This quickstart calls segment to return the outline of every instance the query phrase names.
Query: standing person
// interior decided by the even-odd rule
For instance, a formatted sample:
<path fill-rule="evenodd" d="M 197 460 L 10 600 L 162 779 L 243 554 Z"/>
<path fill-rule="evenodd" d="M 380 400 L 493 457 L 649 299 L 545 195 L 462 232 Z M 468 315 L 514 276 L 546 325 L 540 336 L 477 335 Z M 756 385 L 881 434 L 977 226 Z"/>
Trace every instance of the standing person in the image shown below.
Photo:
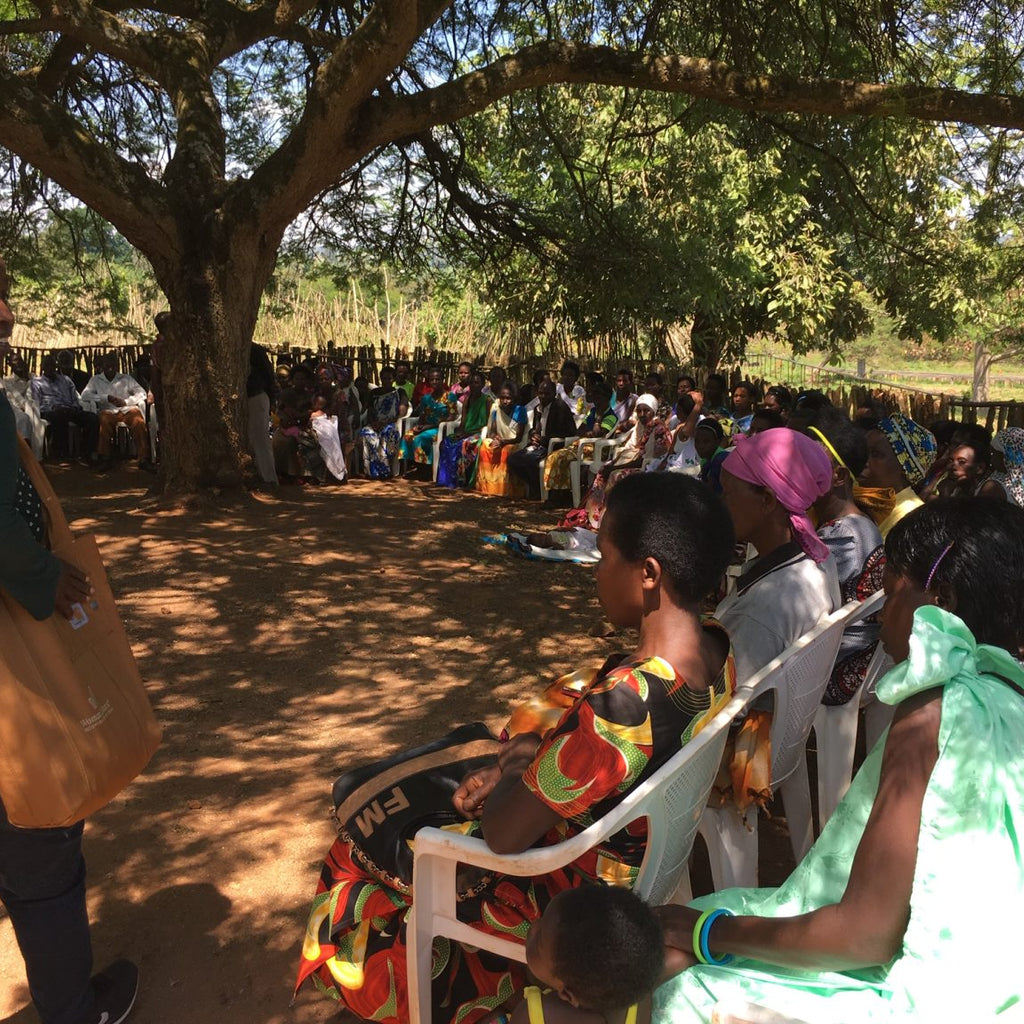
<path fill-rule="evenodd" d="M 270 428 L 270 416 L 272 400 L 277 392 L 277 381 L 267 351 L 263 346 L 252 341 L 249 354 L 249 372 L 246 384 L 247 404 L 247 429 L 249 444 L 253 454 L 257 472 L 262 484 L 272 489 L 278 486 Z"/>
<path fill-rule="evenodd" d="M 138 989 L 137 966 L 125 960 L 116 961 L 105 971 L 92 977 L 92 953 L 85 895 L 85 867 L 81 849 L 83 821 L 68 828 L 20 828 L 11 825 L 0 802 L 0 897 L 10 918 L 25 963 L 30 995 L 43 1024 L 119 1024 L 129 1016 Z M 39 620 L 56 613 L 72 618 L 72 605 L 87 598 L 92 588 L 82 571 L 56 557 L 44 546 L 45 530 L 40 498 L 20 463 L 13 413 L 5 395 L 0 392 L 0 551 L 0 586 Z M 0 361 L 7 354 L 14 318 L 8 303 L 9 286 L 6 267 L 0 259 Z M 2 751 L 5 758 L 17 758 L 17 751 Z"/>
<path fill-rule="evenodd" d="M 111 464 L 110 456 L 115 432 L 119 423 L 125 423 L 131 431 L 136 446 L 139 468 L 151 469 L 152 465 L 149 459 L 149 436 L 145 418 L 146 392 L 131 375 L 118 372 L 118 353 L 110 350 L 100 360 L 100 372 L 92 377 L 82 393 L 82 400 L 95 403 L 99 420 L 99 438 L 98 443 L 99 469 L 108 469 Z"/>

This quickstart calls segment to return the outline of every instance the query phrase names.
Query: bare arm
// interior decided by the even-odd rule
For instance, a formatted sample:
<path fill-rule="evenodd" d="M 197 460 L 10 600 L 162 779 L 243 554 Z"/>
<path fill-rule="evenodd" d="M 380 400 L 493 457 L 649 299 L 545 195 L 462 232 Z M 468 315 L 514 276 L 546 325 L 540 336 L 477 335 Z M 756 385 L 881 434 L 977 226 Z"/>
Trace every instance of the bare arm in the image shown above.
<path fill-rule="evenodd" d="M 483 807 L 482 827 L 485 840 L 493 851 L 501 854 L 518 853 L 527 849 L 562 819 L 560 815 L 534 796 L 522 781 L 522 776 L 532 761 L 541 739 L 535 734 L 514 737 L 500 756 L 501 775 L 487 797 Z"/>
<path fill-rule="evenodd" d="M 923 798 L 938 755 L 938 733 L 941 710 L 941 691 L 930 691 L 907 700 L 897 711 L 885 748 L 877 794 L 853 863 L 847 887 L 840 902 L 794 918 L 726 917 L 715 921 L 708 938 L 714 956 L 731 953 L 776 965 L 815 969 L 847 970 L 889 963 L 899 952 L 909 916 Z M 677 945 L 692 931 L 698 912 L 687 908 L 665 908 L 661 914 L 668 944 Z"/>

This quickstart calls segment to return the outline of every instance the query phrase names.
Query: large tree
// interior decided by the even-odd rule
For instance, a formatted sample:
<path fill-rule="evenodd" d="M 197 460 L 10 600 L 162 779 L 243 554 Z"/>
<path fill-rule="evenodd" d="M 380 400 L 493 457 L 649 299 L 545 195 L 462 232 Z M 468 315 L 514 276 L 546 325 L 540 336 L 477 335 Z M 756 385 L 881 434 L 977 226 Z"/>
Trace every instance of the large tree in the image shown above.
<path fill-rule="evenodd" d="M 357 196 L 364 208 L 384 201 L 389 166 L 415 180 L 417 166 L 441 167 L 456 179 L 444 182 L 454 203 L 473 205 L 450 158 L 414 162 L 443 143 L 434 132 L 516 93 L 562 83 L 593 83 L 686 94 L 740 109 L 849 116 L 890 116 L 1024 128 L 1024 103 L 1018 81 L 1007 80 L 996 92 L 972 79 L 970 69 L 928 59 L 928 54 L 1000 33 L 1021 39 L 1017 3 L 990 4 L 981 20 L 974 5 L 917 8 L 916 4 L 786 0 L 780 3 L 584 0 L 346 0 L 331 4 L 297 0 L 160 0 L 130 5 L 117 0 L 0 0 L 0 138 L 2 144 L 102 216 L 148 258 L 173 312 L 173 334 L 164 356 L 169 436 L 164 483 L 172 491 L 237 484 L 247 350 L 263 293 L 286 233 L 318 200 L 336 189 Z"/>

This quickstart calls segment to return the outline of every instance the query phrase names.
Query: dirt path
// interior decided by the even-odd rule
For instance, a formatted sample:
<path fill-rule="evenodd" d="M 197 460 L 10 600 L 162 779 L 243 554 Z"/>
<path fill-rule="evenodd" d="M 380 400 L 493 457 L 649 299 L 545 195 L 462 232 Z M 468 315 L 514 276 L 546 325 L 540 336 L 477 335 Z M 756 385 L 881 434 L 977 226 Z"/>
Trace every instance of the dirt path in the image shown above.
<path fill-rule="evenodd" d="M 353 484 L 332 489 L 291 489 L 213 514 L 155 512 L 143 497 L 148 478 L 124 467 L 101 479 L 80 468 L 55 469 L 52 474 L 75 529 L 96 532 L 129 634 L 164 730 L 164 742 L 145 774 L 88 823 L 85 842 L 96 965 L 128 955 L 141 965 L 142 987 L 133 1021 L 142 1024 L 307 1024 L 338 1019 L 336 1006 L 308 989 L 288 1008 L 304 922 L 322 856 L 332 840 L 330 784 L 343 768 L 436 737 L 462 722 L 480 719 L 499 727 L 511 706 L 538 683 L 583 661 L 599 663 L 629 637 L 595 638 L 587 635 L 600 618 L 590 567 L 527 562 L 481 543 L 481 535 L 550 523 L 543 508 L 402 482 Z M 36 1024 L 12 930 L 0 915 L 0 1022 Z"/>

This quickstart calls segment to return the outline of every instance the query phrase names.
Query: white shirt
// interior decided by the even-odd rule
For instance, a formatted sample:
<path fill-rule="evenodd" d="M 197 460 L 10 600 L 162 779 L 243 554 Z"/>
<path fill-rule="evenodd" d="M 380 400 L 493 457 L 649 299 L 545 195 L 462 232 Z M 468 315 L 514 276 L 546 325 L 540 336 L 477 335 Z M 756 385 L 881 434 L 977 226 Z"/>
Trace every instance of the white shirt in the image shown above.
<path fill-rule="evenodd" d="M 556 398 L 560 399 L 567 405 L 574 416 L 578 415 L 583 409 L 585 397 L 585 391 L 584 387 L 577 383 L 569 394 L 566 392 L 560 380 L 556 385 Z"/>
<path fill-rule="evenodd" d="M 4 378 L 0 386 L 8 395 L 11 405 L 17 409 L 24 411 L 27 400 L 31 398 L 30 387 L 31 379 L 22 379 L 16 376 Z"/>
<path fill-rule="evenodd" d="M 819 565 L 801 552 L 766 572 L 745 588 L 727 596 L 717 607 L 715 616 L 729 634 L 734 652 L 738 683 L 745 682 L 817 623 L 820 619 L 841 606 L 841 597 L 835 560 L 831 554 Z"/>
<path fill-rule="evenodd" d="M 146 392 L 133 377 L 127 374 L 116 374 L 112 380 L 108 380 L 104 373 L 93 376 L 81 394 L 83 401 L 94 401 L 98 412 L 119 411 L 128 406 L 134 406 L 144 411 L 146 403 Z M 115 406 L 108 401 L 111 396 L 124 399 L 126 407 Z"/>

